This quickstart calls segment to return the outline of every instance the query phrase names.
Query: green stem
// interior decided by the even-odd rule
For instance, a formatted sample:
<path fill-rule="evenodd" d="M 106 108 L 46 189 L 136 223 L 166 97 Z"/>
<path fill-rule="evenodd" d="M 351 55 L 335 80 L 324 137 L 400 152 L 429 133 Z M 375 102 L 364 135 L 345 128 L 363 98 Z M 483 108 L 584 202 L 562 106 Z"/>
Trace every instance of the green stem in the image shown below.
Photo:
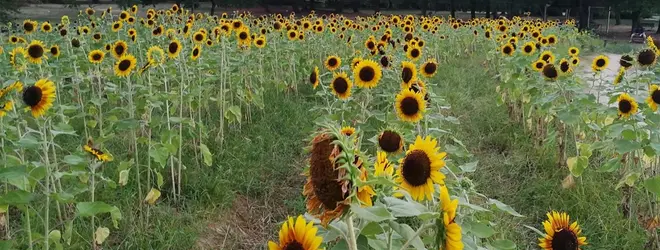
<path fill-rule="evenodd" d="M 432 224 L 423 224 L 425 225 L 420 226 L 414 235 L 407 240 L 401 248 L 401 250 L 405 250 L 412 242 L 415 239 L 420 236 L 422 232 Z"/>
<path fill-rule="evenodd" d="M 349 247 L 350 250 L 358 250 L 357 245 L 355 233 L 355 229 L 354 228 L 352 215 L 349 215 L 346 219 L 348 234 L 349 239 L 347 239 L 347 240 Z"/>
<path fill-rule="evenodd" d="M 48 131 L 47 127 L 48 121 L 44 120 L 42 127 L 43 148 L 43 152 L 45 161 L 46 173 L 45 180 L 46 178 L 45 191 L 46 201 L 45 205 L 44 228 L 44 246 L 46 250 L 50 249 L 49 248 L 48 236 L 49 232 L 49 221 L 50 189 L 50 178 L 51 174 L 49 154 L 49 140 L 47 135 Z"/>

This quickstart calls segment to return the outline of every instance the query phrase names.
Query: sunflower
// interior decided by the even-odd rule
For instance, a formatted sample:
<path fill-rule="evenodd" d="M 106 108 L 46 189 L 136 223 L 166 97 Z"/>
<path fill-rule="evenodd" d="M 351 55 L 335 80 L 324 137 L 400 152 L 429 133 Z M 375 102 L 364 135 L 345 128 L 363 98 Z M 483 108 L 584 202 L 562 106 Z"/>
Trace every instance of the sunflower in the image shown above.
<path fill-rule="evenodd" d="M 9 40 L 10 43 L 14 44 L 18 43 L 19 39 L 19 37 L 13 35 L 11 36 L 10 36 L 8 40 Z"/>
<path fill-rule="evenodd" d="M 94 15 L 95 11 L 94 9 L 88 7 L 87 9 L 86 7 L 85 13 L 89 16 L 90 16 Z"/>
<path fill-rule="evenodd" d="M 168 57 L 172 59 L 177 58 L 182 48 L 181 43 L 176 39 L 174 39 L 169 43 L 167 51 L 168 53 Z"/>
<path fill-rule="evenodd" d="M 391 64 L 392 59 L 390 58 L 392 57 L 386 56 L 385 55 L 380 58 L 380 65 L 384 68 L 389 68 Z"/>
<path fill-rule="evenodd" d="M 33 85 L 25 88 L 23 93 L 22 98 L 24 102 L 31 110 L 33 117 L 37 118 L 45 114 L 46 111 L 52 106 L 56 96 L 55 85 L 53 82 L 47 79 L 40 79 Z"/>
<path fill-rule="evenodd" d="M 547 37 L 548 43 L 549 45 L 553 45 L 557 43 L 558 41 L 558 37 L 557 39 L 556 35 L 552 34 Z"/>
<path fill-rule="evenodd" d="M 616 85 L 617 85 L 622 81 L 623 81 L 625 75 L 626 69 L 624 67 L 620 67 L 618 72 L 616 76 L 615 77 L 613 84 Z"/>
<path fill-rule="evenodd" d="M 23 29 L 26 34 L 29 34 L 33 32 L 37 29 L 38 22 L 34 21 L 27 19 L 29 20 L 24 20 L 23 25 Z"/>
<path fill-rule="evenodd" d="M 376 160 L 374 163 L 374 176 L 392 176 L 394 171 L 394 168 L 387 158 L 387 153 L 382 151 L 378 151 L 377 154 Z"/>
<path fill-rule="evenodd" d="M 649 96 L 646 100 L 647 103 L 651 109 L 655 112 L 658 108 L 658 104 L 660 104 L 660 86 L 654 84 L 650 86 L 649 95 Z"/>
<path fill-rule="evenodd" d="M 378 144 L 381 150 L 387 153 L 395 153 L 399 152 L 403 149 L 404 141 L 400 134 L 394 131 L 390 130 L 385 130 L 378 136 Z"/>
<path fill-rule="evenodd" d="M 618 113 L 620 117 L 629 118 L 631 114 L 632 115 L 635 114 L 638 110 L 638 105 L 636 101 L 630 95 L 626 93 L 621 93 L 617 99 L 618 107 Z"/>
<path fill-rule="evenodd" d="M 258 37 L 260 38 L 255 39 L 254 44 L 257 48 L 264 48 L 266 45 L 266 40 L 265 36 L 261 35 L 263 36 Z"/>
<path fill-rule="evenodd" d="M 553 80 L 557 79 L 559 73 L 553 63 L 548 63 L 544 65 L 541 72 L 542 72 L 542 74 L 546 79 Z"/>
<path fill-rule="evenodd" d="M 572 69 L 569 61 L 563 58 L 562 58 L 559 63 L 559 72 L 562 74 L 568 74 L 572 72 Z"/>
<path fill-rule="evenodd" d="M 295 30 L 292 29 L 287 32 L 287 36 L 290 41 L 293 41 L 297 39 L 298 35 L 296 30 Z"/>
<path fill-rule="evenodd" d="M 554 63 L 555 59 L 555 58 L 554 54 L 550 51 L 545 51 L 543 52 L 542 52 L 539 58 L 547 63 Z"/>
<path fill-rule="evenodd" d="M 570 63 L 571 61 L 571 65 L 575 67 L 577 67 L 579 65 L 580 61 L 581 60 L 577 57 L 572 57 Z"/>
<path fill-rule="evenodd" d="M 335 55 L 330 55 L 332 56 L 328 56 L 324 63 L 325 67 L 330 71 L 333 71 L 337 69 L 341 66 L 341 58 Z"/>
<path fill-rule="evenodd" d="M 10 63 L 14 68 L 20 72 L 22 72 L 27 66 L 27 62 L 26 57 L 27 57 L 25 49 L 22 47 L 16 47 L 9 53 L 10 57 L 9 59 Z"/>
<path fill-rule="evenodd" d="M 424 76 L 428 78 L 430 78 L 434 76 L 436 74 L 438 65 L 437 61 L 434 60 L 436 59 L 429 59 L 423 64 L 422 65 L 420 69 L 420 73 Z"/>
<path fill-rule="evenodd" d="M 445 239 L 442 242 L 442 250 L 461 250 L 465 247 L 462 242 L 461 226 L 457 224 L 455 220 L 456 216 L 456 212 L 458 205 L 458 199 L 451 200 L 448 190 L 446 185 L 440 185 L 440 196 L 442 216 L 444 226 L 442 227 L 444 230 L 441 235 L 441 239 Z"/>
<path fill-rule="evenodd" d="M 358 87 L 369 88 L 376 87 L 382 76 L 382 70 L 379 64 L 372 60 L 366 60 L 361 60 L 355 67 L 353 71 L 354 78 Z"/>
<path fill-rule="evenodd" d="M 13 110 L 14 102 L 11 100 L 8 101 L 4 103 L 5 104 L 0 105 L 0 118 L 5 116 L 7 112 Z"/>
<path fill-rule="evenodd" d="M 302 215 L 299 215 L 295 221 L 292 217 L 288 217 L 288 219 L 282 226 L 279 232 L 279 243 L 271 241 L 268 242 L 268 250 L 286 250 L 290 249 L 309 250 L 318 250 L 324 238 L 317 236 L 317 228 L 313 226 L 313 222 L 306 222 Z"/>
<path fill-rule="evenodd" d="M 407 88 L 401 91 L 396 97 L 395 108 L 398 115 L 401 120 L 409 122 L 417 122 L 423 118 L 423 114 L 426 108 L 426 103 L 424 100 L 423 93 L 419 92 L 415 92 Z"/>
<path fill-rule="evenodd" d="M 439 152 L 437 145 L 437 140 L 427 136 L 423 140 L 421 136 L 417 136 L 414 144 L 411 144 L 404 157 L 399 162 L 400 167 L 397 169 L 395 181 L 417 201 L 432 200 L 432 196 L 435 191 L 435 184 L 443 185 L 445 176 L 438 170 L 445 166 L 444 158 L 447 154 L 444 152 Z"/>
<path fill-rule="evenodd" d="M 420 48 L 416 46 L 412 46 L 411 49 L 410 47 L 406 53 L 407 58 L 411 60 L 415 61 L 421 57 L 422 53 L 421 49 Z"/>
<path fill-rule="evenodd" d="M 121 11 L 119 17 L 120 20 L 124 20 L 128 19 L 129 15 L 130 16 L 128 12 L 126 11 Z"/>
<path fill-rule="evenodd" d="M 164 63 L 166 58 L 163 49 L 162 49 L 158 46 L 153 46 L 148 49 L 147 54 L 147 61 L 154 66 Z"/>
<path fill-rule="evenodd" d="M 126 55 L 121 56 L 115 64 L 114 69 L 115 75 L 121 77 L 127 77 L 136 66 L 136 58 L 132 55 L 128 54 L 124 54 Z"/>
<path fill-rule="evenodd" d="M 515 49 L 513 45 L 509 43 L 505 43 L 500 49 L 500 50 L 502 53 L 502 54 L 510 56 L 515 52 Z"/>
<path fill-rule="evenodd" d="M 309 170 L 306 174 L 308 177 L 303 189 L 303 193 L 306 197 L 306 208 L 309 213 L 321 220 L 321 224 L 325 226 L 332 220 L 341 216 L 348 205 L 348 193 L 346 189 L 346 182 L 340 174 L 340 170 L 334 161 L 335 156 L 341 152 L 339 146 L 332 144 L 335 139 L 332 135 L 326 133 L 320 133 L 312 139 L 311 155 L 309 161 Z"/>
<path fill-rule="evenodd" d="M 365 185 L 359 187 L 356 193 L 356 197 L 359 201 L 362 207 L 369 207 L 373 206 L 373 202 L 372 197 L 376 194 L 372 187 L 367 184 L 363 184 Z M 368 174 L 367 170 L 360 159 L 356 157 L 356 161 L 355 164 L 358 168 L 360 172 L 359 178 L 362 183 L 366 183 Z"/>
<path fill-rule="evenodd" d="M 333 73 L 333 78 L 330 84 L 330 87 L 332 91 L 332 93 L 342 100 L 346 100 L 351 94 L 352 83 L 348 76 L 345 72 L 338 73 L 334 72 L 336 73 Z"/>
<path fill-rule="evenodd" d="M 349 137 L 355 133 L 356 131 L 356 129 L 354 127 L 350 126 L 346 126 L 341 128 L 340 133 L 348 137 Z"/>
<path fill-rule="evenodd" d="M 206 39 L 206 34 L 200 31 L 198 31 L 193 34 L 192 38 L 195 43 L 201 43 L 205 41 Z"/>
<path fill-rule="evenodd" d="M 45 58 L 45 50 L 44 46 L 42 42 L 38 40 L 34 40 L 27 46 L 26 50 L 27 54 L 27 59 L 32 63 L 37 64 L 41 64 L 43 59 Z"/>
<path fill-rule="evenodd" d="M 123 26 L 123 25 L 122 21 L 115 21 L 112 25 L 112 31 L 114 32 L 118 32 Z"/>
<path fill-rule="evenodd" d="M 356 66 L 363 60 L 361 57 L 356 57 L 352 59 L 351 64 L 351 70 L 355 70 Z"/>
<path fill-rule="evenodd" d="M 197 60 L 201 54 L 201 47 L 199 45 L 195 45 L 192 51 L 191 52 L 191 60 Z"/>
<path fill-rule="evenodd" d="M 633 64 L 632 65 L 633 59 L 630 55 L 622 55 L 619 61 L 620 66 L 626 69 L 630 68 Z"/>
<path fill-rule="evenodd" d="M 569 225 L 570 221 L 569 215 L 563 212 L 559 213 L 553 210 L 551 214 L 549 211 L 546 215 L 549 218 L 542 223 L 546 233 L 544 238 L 539 238 L 539 246 L 544 250 L 551 250 L 574 249 L 579 250 L 581 245 L 586 245 L 586 237 L 580 237 L 581 231 L 582 231 L 576 221 Z"/>
<path fill-rule="evenodd" d="M 524 55 L 529 55 L 533 54 L 536 50 L 536 48 L 535 43 L 530 41 L 530 42 L 525 43 L 523 46 L 522 51 Z"/>
<path fill-rule="evenodd" d="M 579 50 L 577 47 L 570 47 L 568 50 L 568 54 L 572 57 L 576 57 L 578 56 L 580 51 Z"/>
<path fill-rule="evenodd" d="M 42 23 L 41 27 L 41 31 L 44 32 L 48 33 L 52 31 L 52 26 L 49 22 L 45 21 L 47 22 Z"/>
<path fill-rule="evenodd" d="M 89 51 L 88 58 L 89 62 L 95 64 L 99 64 L 103 61 L 105 54 L 103 51 L 99 50 L 94 50 L 90 52 Z"/>
<path fill-rule="evenodd" d="M 128 49 L 128 45 L 122 40 L 117 40 L 113 46 L 112 50 L 112 54 L 115 58 L 119 59 L 120 58 L 127 53 Z"/>
<path fill-rule="evenodd" d="M 55 45 L 51 46 L 49 50 L 52 56 L 56 58 L 59 57 L 59 56 L 61 53 L 60 49 L 58 45 Z"/>
<path fill-rule="evenodd" d="M 405 89 L 409 88 L 412 83 L 417 80 L 417 71 L 416 66 L 414 63 L 407 61 L 403 61 L 402 64 L 401 79 L 402 77 L 402 88 Z"/>
<path fill-rule="evenodd" d="M 649 49 L 645 49 L 638 54 L 637 58 L 637 62 L 642 66 L 650 66 L 656 63 L 657 57 L 657 56 L 654 50 Z"/>
<path fill-rule="evenodd" d="M 591 67 L 593 71 L 594 71 L 598 72 L 603 70 L 608 67 L 609 62 L 609 58 L 603 55 L 599 55 L 593 59 Z"/>
<path fill-rule="evenodd" d="M 103 162 L 107 162 L 112 161 L 112 157 L 107 153 L 104 152 L 89 145 L 84 145 L 83 148 L 84 150 L 93 156 L 99 161 Z"/>
<path fill-rule="evenodd" d="M 315 66 L 312 72 L 309 77 L 309 81 L 312 85 L 315 90 L 316 88 L 319 84 L 320 80 L 319 79 L 319 72 L 318 67 Z"/>

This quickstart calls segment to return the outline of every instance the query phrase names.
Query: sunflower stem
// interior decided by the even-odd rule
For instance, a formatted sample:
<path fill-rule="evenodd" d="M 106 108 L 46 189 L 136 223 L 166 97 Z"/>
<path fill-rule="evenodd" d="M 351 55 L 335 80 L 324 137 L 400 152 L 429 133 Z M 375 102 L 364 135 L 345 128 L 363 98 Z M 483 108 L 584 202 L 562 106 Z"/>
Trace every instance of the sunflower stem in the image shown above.
<path fill-rule="evenodd" d="M 44 228 L 44 249 L 48 250 L 49 248 L 48 236 L 49 232 L 49 220 L 50 190 L 50 169 L 49 148 L 50 148 L 47 134 L 48 132 L 47 126 L 48 124 L 48 120 L 44 120 L 42 127 L 42 131 L 43 145 L 43 150 L 45 162 L 46 173 L 45 180 L 46 178 L 45 191 L 46 201 L 45 205 Z"/>
<path fill-rule="evenodd" d="M 410 237 L 404 244 L 401 248 L 401 250 L 405 250 L 411 244 L 413 240 L 419 237 L 424 230 L 430 226 L 432 226 L 432 224 L 425 224 L 421 226 L 420 226 L 413 236 Z"/>
<path fill-rule="evenodd" d="M 349 249 L 352 250 L 358 250 L 357 245 L 355 233 L 355 229 L 354 228 L 352 214 L 350 214 L 346 219 L 348 234 L 349 239 L 348 240 Z"/>
<path fill-rule="evenodd" d="M 173 200 L 176 201 L 177 194 L 176 189 L 175 173 L 175 169 L 173 159 L 174 158 L 170 156 L 169 158 L 171 178 L 172 184 L 172 190 Z M 168 131 L 171 131 L 171 125 L 170 110 L 169 105 L 170 107 L 169 97 L 167 97 L 166 100 L 166 109 L 167 125 Z M 168 94 L 169 92 L 167 77 L 165 78 L 164 79 L 165 89 L 165 93 Z M 170 135 L 168 139 L 168 144 L 170 144 L 171 146 L 172 140 Z M 163 71 L 164 75 L 166 73 L 164 68 L 163 67 Z"/>

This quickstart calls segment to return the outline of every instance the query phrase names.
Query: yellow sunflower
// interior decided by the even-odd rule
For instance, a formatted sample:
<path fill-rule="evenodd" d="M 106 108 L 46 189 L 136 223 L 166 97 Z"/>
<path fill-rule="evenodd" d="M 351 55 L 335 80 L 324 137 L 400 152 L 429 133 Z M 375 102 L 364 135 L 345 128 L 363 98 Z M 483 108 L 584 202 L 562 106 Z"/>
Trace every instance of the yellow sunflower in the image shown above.
<path fill-rule="evenodd" d="M 44 46 L 42 42 L 38 40 L 32 40 L 26 49 L 27 59 L 32 63 L 37 64 L 41 64 L 43 59 L 46 57 L 45 54 L 45 50 Z"/>
<path fill-rule="evenodd" d="M 0 105 L 0 118 L 5 116 L 7 112 L 13 110 L 14 102 L 11 100 L 7 101 L 4 104 Z"/>
<path fill-rule="evenodd" d="M 332 91 L 332 93 L 342 100 L 346 100 L 351 94 L 352 83 L 348 76 L 345 72 L 338 73 L 334 72 L 336 73 L 333 73 L 333 78 L 330 84 L 330 87 Z"/>
<path fill-rule="evenodd" d="M 266 45 L 266 37 L 263 35 L 254 40 L 254 45 L 258 48 L 264 48 Z"/>
<path fill-rule="evenodd" d="M 49 22 L 45 21 L 47 22 L 42 23 L 41 27 L 41 31 L 44 32 L 48 33 L 52 31 L 52 26 Z"/>
<path fill-rule="evenodd" d="M 301 214 L 299 215 L 295 221 L 292 217 L 288 217 L 288 221 L 284 222 L 279 232 L 279 243 L 271 241 L 268 242 L 268 250 L 286 250 L 290 249 L 309 250 L 318 250 L 323 240 L 322 236 L 317 236 L 318 229 L 314 226 L 312 222 L 307 223 Z"/>
<path fill-rule="evenodd" d="M 572 68 L 570 63 L 567 59 L 563 58 L 562 58 L 559 63 L 559 72 L 562 74 L 568 74 L 572 72 Z"/>
<path fill-rule="evenodd" d="M 194 33 L 192 37 L 193 42 L 198 43 L 198 44 L 204 42 L 206 39 L 206 34 L 204 32 L 198 31 Z"/>
<path fill-rule="evenodd" d="M 112 54 L 115 58 L 119 59 L 120 58 L 128 52 L 128 45 L 122 40 L 117 40 L 113 46 L 112 50 Z"/>
<path fill-rule="evenodd" d="M 343 126 L 340 132 L 342 134 L 349 137 L 355 133 L 356 129 L 354 127 L 350 126 L 345 126 L 344 128 Z"/>
<path fill-rule="evenodd" d="M 164 50 L 158 46 L 153 46 L 148 49 L 146 56 L 147 54 L 147 60 L 151 65 L 156 66 L 165 62 L 166 59 Z"/>
<path fill-rule="evenodd" d="M 406 89 L 410 87 L 412 83 L 416 81 L 417 79 L 417 71 L 416 66 L 414 63 L 407 61 L 403 61 L 402 64 L 402 68 L 401 75 L 402 81 L 401 85 L 402 89 Z"/>
<path fill-rule="evenodd" d="M 647 103 L 651 109 L 655 112 L 658 108 L 658 104 L 660 104 L 660 88 L 658 85 L 654 84 L 650 86 L 649 92 L 649 96 L 646 100 Z"/>
<path fill-rule="evenodd" d="M 356 196 L 360 203 L 362 207 L 369 207 L 373 206 L 372 196 L 377 195 L 370 185 L 366 184 L 359 187 L 357 191 Z M 359 179 L 363 183 L 367 182 L 368 174 L 367 170 L 359 159 L 358 159 L 356 164 L 360 171 Z"/>
<path fill-rule="evenodd" d="M 549 211 L 546 215 L 549 218 L 542 223 L 546 233 L 544 238 L 539 238 L 539 246 L 544 250 L 574 249 L 579 250 L 581 246 L 586 245 L 586 237 L 580 236 L 582 231 L 576 221 L 570 224 L 570 219 L 569 215 L 563 212 L 559 213 L 553 210 L 551 214 Z"/>
<path fill-rule="evenodd" d="M 22 47 L 15 47 L 10 53 L 10 62 L 11 66 L 20 72 L 24 71 L 27 66 L 27 62 L 26 57 L 27 57 L 25 49 Z"/>
<path fill-rule="evenodd" d="M 340 57 L 335 55 L 330 55 L 332 56 L 328 56 L 324 63 L 325 67 L 330 71 L 333 71 L 337 69 L 341 66 L 341 59 Z"/>
<path fill-rule="evenodd" d="M 609 63 L 609 59 L 607 56 L 603 55 L 599 55 L 593 59 L 592 64 L 591 66 L 593 71 L 598 72 L 603 70 L 607 67 Z"/>
<path fill-rule="evenodd" d="M 572 57 L 576 57 L 578 56 L 580 51 L 579 50 L 577 47 L 570 47 L 568 50 L 568 54 Z"/>
<path fill-rule="evenodd" d="M 376 160 L 374 163 L 374 176 L 392 176 L 394 171 L 394 168 L 387 158 L 387 153 L 382 151 L 378 151 L 377 154 Z"/>
<path fill-rule="evenodd" d="M 409 122 L 417 122 L 421 120 L 425 111 L 426 107 L 426 103 L 422 92 L 417 93 L 407 88 L 401 91 L 396 97 L 395 108 L 398 115 L 401 120 Z"/>
<path fill-rule="evenodd" d="M 396 176 L 395 181 L 400 184 L 400 187 L 408 192 L 416 201 L 431 200 L 435 189 L 434 184 L 438 184 L 443 185 L 445 176 L 439 170 L 445 166 L 444 158 L 447 154 L 444 152 L 439 152 L 439 147 L 437 147 L 437 140 L 427 136 L 423 140 L 421 136 L 417 136 L 414 144 L 411 144 L 404 157 L 399 162 L 400 167 L 396 171 Z"/>
<path fill-rule="evenodd" d="M 420 48 L 416 46 L 412 46 L 407 50 L 406 55 L 409 60 L 415 61 L 419 59 L 422 55 L 422 52 Z"/>
<path fill-rule="evenodd" d="M 117 21 L 112 24 L 112 28 L 111 28 L 113 32 L 118 32 L 123 26 L 123 22 L 121 21 Z"/>
<path fill-rule="evenodd" d="M 103 61 L 105 54 L 103 51 L 99 50 L 94 50 L 88 53 L 88 58 L 89 62 L 95 64 L 99 64 Z"/>
<path fill-rule="evenodd" d="M 440 197 L 444 228 L 444 232 L 440 235 L 444 239 L 442 242 L 442 250 L 461 250 L 465 247 L 462 242 L 461 226 L 457 224 L 455 220 L 456 216 L 456 212 L 458 205 L 458 199 L 451 200 L 448 190 L 446 185 L 440 185 Z"/>
<path fill-rule="evenodd" d="M 353 71 L 354 78 L 358 87 L 367 88 L 372 88 L 377 86 L 382 76 L 382 70 L 379 64 L 372 60 L 366 59 L 368 60 L 361 60 L 357 65 Z"/>
<path fill-rule="evenodd" d="M 51 81 L 47 79 L 40 79 L 33 85 L 26 88 L 23 93 L 22 98 L 24 102 L 30 109 L 33 117 L 37 118 L 45 114 L 46 111 L 52 106 L 56 96 L 56 90 L 55 84 Z"/>
<path fill-rule="evenodd" d="M 89 145 L 84 145 L 83 148 L 85 151 L 89 153 L 93 156 L 99 161 L 103 162 L 107 162 L 112 161 L 112 157 L 107 153 L 93 147 Z"/>
<path fill-rule="evenodd" d="M 37 29 L 38 22 L 37 21 L 33 21 L 28 19 L 29 20 L 24 20 L 23 25 L 23 29 L 26 34 L 29 34 L 33 32 Z"/>
<path fill-rule="evenodd" d="M 617 99 L 618 106 L 617 108 L 619 116 L 625 118 L 629 118 L 630 116 L 635 114 L 638 110 L 638 105 L 634 98 L 630 96 L 630 95 L 626 93 L 621 93 Z"/>
<path fill-rule="evenodd" d="M 310 73 L 309 81 L 311 85 L 312 83 L 313 88 L 316 89 L 320 82 L 319 76 L 319 72 L 318 67 L 315 66 L 311 74 Z"/>
<path fill-rule="evenodd" d="M 502 54 L 510 56 L 515 52 L 515 49 L 511 43 L 505 43 L 504 45 L 500 47 L 500 50 Z"/>
<path fill-rule="evenodd" d="M 438 68 L 438 64 L 436 60 L 434 59 L 429 59 L 423 64 L 422 65 L 420 69 L 420 73 L 424 76 L 428 78 L 429 78 L 433 77 L 436 73 Z"/>
<path fill-rule="evenodd" d="M 114 68 L 114 72 L 116 76 L 123 77 L 127 77 L 136 66 L 136 59 L 133 55 L 127 54 L 125 54 L 116 61 Z"/>
<path fill-rule="evenodd" d="M 545 61 L 541 60 L 537 60 L 530 65 L 532 65 L 532 69 L 536 71 L 541 72 L 543 69 L 546 63 Z"/>
<path fill-rule="evenodd" d="M 554 54 L 550 51 L 543 51 L 539 57 L 539 59 L 545 61 L 547 63 L 554 63 L 555 59 L 555 58 Z"/>
<path fill-rule="evenodd" d="M 623 81 L 625 74 L 626 71 L 625 67 L 620 67 L 618 72 L 613 82 L 614 85 L 618 85 L 621 81 Z"/>
<path fill-rule="evenodd" d="M 572 57 L 570 61 L 572 66 L 577 67 L 579 65 L 580 61 L 581 60 L 577 57 Z"/>
<path fill-rule="evenodd" d="M 355 70 L 355 68 L 363 59 L 360 57 L 354 57 L 351 62 L 351 70 Z"/>
<path fill-rule="evenodd" d="M 167 53 L 168 53 L 168 57 L 172 59 L 177 58 L 179 54 L 182 49 L 181 43 L 176 39 L 173 39 L 168 46 Z"/>
<path fill-rule="evenodd" d="M 533 54 L 536 50 L 535 42 L 531 42 L 531 41 L 524 44 L 522 50 L 523 54 L 528 55 L 529 55 Z"/>

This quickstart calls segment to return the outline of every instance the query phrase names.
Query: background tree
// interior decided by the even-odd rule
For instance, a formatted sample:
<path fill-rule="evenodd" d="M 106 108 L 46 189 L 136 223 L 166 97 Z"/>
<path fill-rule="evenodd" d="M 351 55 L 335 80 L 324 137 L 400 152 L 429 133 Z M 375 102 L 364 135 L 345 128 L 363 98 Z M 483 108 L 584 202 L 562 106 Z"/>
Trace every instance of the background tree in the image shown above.
<path fill-rule="evenodd" d="M 11 20 L 13 16 L 20 13 L 19 8 L 24 4 L 24 0 L 0 0 L 0 6 L 2 6 L 0 9 L 0 22 L 5 23 Z"/>

